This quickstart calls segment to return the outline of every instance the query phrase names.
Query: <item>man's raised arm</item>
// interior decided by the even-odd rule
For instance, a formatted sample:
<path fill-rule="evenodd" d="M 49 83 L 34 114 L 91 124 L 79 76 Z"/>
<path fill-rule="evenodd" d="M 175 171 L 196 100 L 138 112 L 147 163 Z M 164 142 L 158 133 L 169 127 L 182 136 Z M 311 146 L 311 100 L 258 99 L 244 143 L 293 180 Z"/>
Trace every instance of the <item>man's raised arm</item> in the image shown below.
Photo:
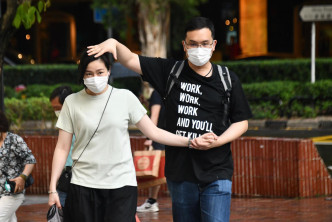
<path fill-rule="evenodd" d="M 117 39 L 110 38 L 99 44 L 98 45 L 88 46 L 88 52 L 87 50 L 88 55 L 95 55 L 93 56 L 98 57 L 100 56 L 106 52 L 112 53 L 114 57 L 114 59 L 121 63 L 124 66 L 133 71 L 137 73 L 142 74 L 138 55 L 130 51 L 127 47 L 116 40 Z"/>

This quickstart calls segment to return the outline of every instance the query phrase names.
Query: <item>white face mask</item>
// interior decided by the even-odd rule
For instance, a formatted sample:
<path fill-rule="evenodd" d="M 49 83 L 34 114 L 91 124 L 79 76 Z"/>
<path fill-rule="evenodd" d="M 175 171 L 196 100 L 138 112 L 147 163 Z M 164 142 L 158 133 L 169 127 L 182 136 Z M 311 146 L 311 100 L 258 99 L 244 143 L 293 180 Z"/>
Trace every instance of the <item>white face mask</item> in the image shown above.
<path fill-rule="evenodd" d="M 103 91 L 107 85 L 109 76 L 107 75 L 108 76 L 104 76 L 92 77 L 84 79 L 84 85 L 90 90 L 95 93 L 99 93 Z"/>
<path fill-rule="evenodd" d="M 187 49 L 188 56 L 188 60 L 193 64 L 196 66 L 201 66 L 207 63 L 210 59 L 212 55 L 212 48 L 202 48 L 198 47 L 200 48 L 195 48 Z"/>
<path fill-rule="evenodd" d="M 58 117 L 59 117 L 61 110 L 56 110 L 58 111 L 54 111 L 57 118 Z"/>

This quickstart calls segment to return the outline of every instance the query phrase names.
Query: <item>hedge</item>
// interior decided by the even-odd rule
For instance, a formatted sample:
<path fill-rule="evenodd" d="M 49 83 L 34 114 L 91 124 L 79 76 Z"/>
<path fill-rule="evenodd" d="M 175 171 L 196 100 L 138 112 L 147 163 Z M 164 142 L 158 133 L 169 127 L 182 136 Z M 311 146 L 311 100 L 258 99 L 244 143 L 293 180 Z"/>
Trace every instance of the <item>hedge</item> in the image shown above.
<path fill-rule="evenodd" d="M 252 83 L 270 81 L 287 81 L 310 82 L 311 76 L 311 63 L 310 59 L 277 59 L 275 60 L 244 61 L 216 62 L 219 64 L 225 65 L 228 67 L 238 75 L 242 83 Z M 30 65 L 4 66 L 4 82 L 6 86 L 10 86 L 12 87 L 21 84 L 27 85 L 32 84 L 56 84 L 62 82 L 76 84 L 78 83 L 77 72 L 77 64 L 61 64 L 59 65 Z M 316 80 L 332 79 L 332 59 L 328 58 L 318 58 L 316 61 Z"/>
<path fill-rule="evenodd" d="M 332 80 L 321 80 L 313 84 L 309 83 L 304 83 L 292 81 L 286 81 L 264 82 L 248 84 L 243 84 L 243 88 L 252 110 L 254 119 L 272 119 L 297 117 L 304 118 L 328 115 L 332 115 Z M 8 117 L 15 125 L 20 126 L 23 121 L 30 120 L 56 120 L 48 98 L 51 90 L 59 85 L 46 86 L 48 85 L 29 85 L 24 95 L 24 91 L 10 98 L 7 95 L 5 101 L 6 113 Z M 81 89 L 79 85 L 71 85 L 75 92 Z"/>
<path fill-rule="evenodd" d="M 242 83 L 250 83 L 270 81 L 291 81 L 306 82 L 310 82 L 311 78 L 311 59 L 279 59 L 277 60 L 246 61 L 217 62 L 219 64 L 224 65 L 237 74 Z M 316 80 L 332 79 L 332 59 L 328 58 L 320 58 L 316 60 Z"/>
<path fill-rule="evenodd" d="M 255 119 L 271 119 L 280 118 L 301 117 L 305 118 L 323 115 L 332 115 L 332 80 L 321 80 L 313 84 L 311 83 L 305 83 L 290 81 L 260 82 L 262 83 L 243 84 L 243 89 L 252 109 L 253 113 Z"/>

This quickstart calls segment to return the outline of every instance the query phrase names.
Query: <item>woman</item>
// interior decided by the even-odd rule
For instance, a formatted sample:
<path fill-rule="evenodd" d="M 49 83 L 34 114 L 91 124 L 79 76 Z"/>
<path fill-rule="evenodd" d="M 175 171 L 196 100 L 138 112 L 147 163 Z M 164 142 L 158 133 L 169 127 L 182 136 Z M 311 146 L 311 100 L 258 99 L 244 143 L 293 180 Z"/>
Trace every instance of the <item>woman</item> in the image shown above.
<path fill-rule="evenodd" d="M 65 221 L 96 222 L 103 221 L 112 222 L 110 221 L 134 222 L 135 218 L 137 199 L 137 185 L 134 165 L 132 158 L 128 128 L 128 124 L 135 124 L 141 132 L 153 140 L 163 144 L 181 146 L 188 149 L 190 145 L 195 147 L 198 140 L 210 143 L 214 141 L 215 135 L 210 133 L 194 140 L 172 134 L 160 129 L 155 126 L 146 114 L 146 111 L 134 94 L 127 90 L 114 88 L 107 84 L 109 78 L 111 65 L 107 54 L 97 58 L 90 56 L 85 52 L 81 58 L 79 66 L 80 78 L 86 87 L 82 90 L 67 97 L 62 109 L 56 126 L 59 128 L 59 137 L 54 153 L 49 194 L 49 205 L 55 204 L 60 208 L 59 198 L 56 189 L 56 184 L 63 168 L 69 151 L 72 137 L 74 133 L 76 138 L 72 155 L 74 163 L 72 171 L 72 177 L 64 211 Z M 98 125 L 98 121 L 100 124 L 97 131 L 93 134 Z"/>
<path fill-rule="evenodd" d="M 26 179 L 32 171 L 36 162 L 35 158 L 30 150 L 27 145 L 21 137 L 15 134 L 9 132 L 9 123 L 5 115 L 0 111 L 0 222 L 13 222 L 17 221 L 15 212 L 23 202 L 24 198 L 25 189 L 24 188 Z M 12 191 L 7 184 L 9 184 L 8 181 L 15 182 L 15 187 Z"/>

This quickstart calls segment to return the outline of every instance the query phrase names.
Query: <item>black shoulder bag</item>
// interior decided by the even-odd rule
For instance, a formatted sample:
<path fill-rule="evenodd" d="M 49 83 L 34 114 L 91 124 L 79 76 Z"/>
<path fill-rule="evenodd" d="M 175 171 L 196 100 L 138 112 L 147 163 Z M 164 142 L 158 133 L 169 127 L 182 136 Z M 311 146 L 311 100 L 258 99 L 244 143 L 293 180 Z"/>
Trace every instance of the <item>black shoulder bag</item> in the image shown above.
<path fill-rule="evenodd" d="M 86 145 L 78 158 L 74 163 L 72 167 L 66 167 L 63 171 L 59 178 L 58 183 L 56 189 L 67 193 L 69 189 L 71 179 L 72 175 L 72 169 L 78 161 L 89 144 L 91 140 L 95 134 L 98 129 L 100 124 L 106 108 L 111 95 L 113 90 L 113 86 L 112 88 L 108 98 L 105 106 L 100 119 L 97 127 L 93 134 Z"/>

